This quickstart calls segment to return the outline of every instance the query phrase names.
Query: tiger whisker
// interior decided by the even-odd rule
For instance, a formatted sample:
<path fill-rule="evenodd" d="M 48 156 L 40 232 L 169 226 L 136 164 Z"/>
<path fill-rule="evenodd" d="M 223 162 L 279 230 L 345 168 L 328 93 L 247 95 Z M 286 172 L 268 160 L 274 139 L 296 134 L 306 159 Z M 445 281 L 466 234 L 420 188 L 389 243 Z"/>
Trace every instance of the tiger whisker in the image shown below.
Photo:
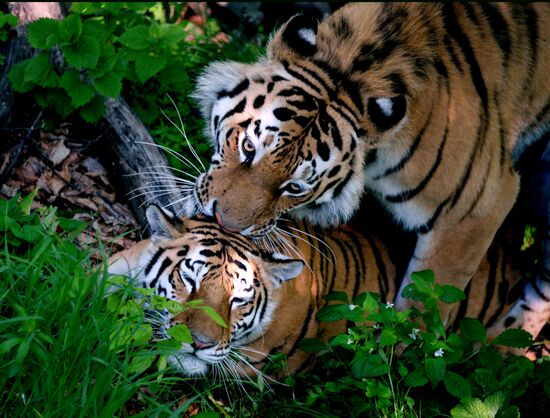
<path fill-rule="evenodd" d="M 315 236 L 314 235 L 294 227 L 287 225 L 286 227 L 292 230 L 303 234 L 313 239 L 324 246 L 325 248 L 329 250 L 332 255 L 334 261 L 336 260 L 336 256 L 333 250 L 332 249 L 326 242 L 319 238 Z M 317 248 L 319 252 L 321 250 Z"/>
<path fill-rule="evenodd" d="M 315 250 L 324 258 L 330 263 L 333 264 L 333 261 L 315 246 L 309 242 L 305 239 L 289 231 L 277 227 L 277 230 L 281 232 L 283 234 L 301 241 L 308 245 L 314 250 Z"/>
<path fill-rule="evenodd" d="M 172 103 L 177 114 L 180 122 L 181 130 L 161 109 L 161 111 L 163 114 L 183 136 L 188 146 L 196 160 L 199 162 L 204 172 L 206 169 L 200 158 L 192 146 L 185 132 L 184 124 L 181 115 L 177 106 L 171 96 L 168 93 L 167 96 Z"/>
<path fill-rule="evenodd" d="M 183 163 L 188 165 L 195 169 L 200 175 L 201 172 L 192 162 L 182 155 L 174 150 L 173 150 L 168 147 L 159 144 L 139 141 L 137 141 L 137 143 L 145 145 L 152 146 L 159 148 L 165 151 Z"/>
<path fill-rule="evenodd" d="M 298 249 L 296 245 L 287 240 L 283 235 L 281 235 L 282 230 L 278 228 L 273 231 L 278 235 L 280 242 L 288 248 L 295 255 L 304 262 L 312 274 L 314 274 L 313 270 L 309 264 L 305 259 L 304 257 Z M 290 256 L 292 255 L 290 254 L 286 254 Z"/>
<path fill-rule="evenodd" d="M 165 165 L 154 165 L 152 166 L 147 166 L 147 168 L 153 169 L 158 168 L 172 170 L 190 177 L 195 180 L 198 177 L 196 176 L 183 170 L 178 168 L 172 167 Z"/>

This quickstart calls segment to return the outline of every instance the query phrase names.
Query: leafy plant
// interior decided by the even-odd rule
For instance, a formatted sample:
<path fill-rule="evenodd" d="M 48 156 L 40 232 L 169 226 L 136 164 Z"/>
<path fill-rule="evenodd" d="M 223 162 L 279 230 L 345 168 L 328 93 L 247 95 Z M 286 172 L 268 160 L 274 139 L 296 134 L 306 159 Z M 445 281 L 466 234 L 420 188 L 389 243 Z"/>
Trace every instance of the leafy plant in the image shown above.
<path fill-rule="evenodd" d="M 16 26 L 18 22 L 18 18 L 12 14 L 0 12 L 0 43 L 6 42 L 9 36 L 9 32 Z M 5 58 L 4 54 L 0 54 L 0 68 L 4 64 Z"/>

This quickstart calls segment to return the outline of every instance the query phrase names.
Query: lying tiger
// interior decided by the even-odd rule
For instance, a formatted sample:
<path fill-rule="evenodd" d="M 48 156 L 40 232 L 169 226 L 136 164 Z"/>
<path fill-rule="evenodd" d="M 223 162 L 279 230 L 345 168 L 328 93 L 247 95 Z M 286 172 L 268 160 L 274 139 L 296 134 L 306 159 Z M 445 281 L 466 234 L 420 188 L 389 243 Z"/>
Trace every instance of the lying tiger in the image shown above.
<path fill-rule="evenodd" d="M 268 356 L 280 351 L 288 356 L 288 373 L 296 373 L 311 365 L 311 356 L 297 347 L 303 338 L 321 338 L 326 341 L 332 336 L 345 332 L 345 322 L 320 323 L 316 321 L 316 313 L 325 303 L 321 296 L 333 291 L 343 291 L 351 298 L 365 291 L 380 293 L 383 300 L 392 301 L 395 295 L 395 268 L 383 244 L 374 237 L 364 237 L 349 230 L 338 230 L 322 233 L 300 224 L 307 233 L 299 233 L 279 244 L 295 253 L 296 259 L 263 251 L 250 238 L 227 232 L 216 223 L 201 216 L 181 220 L 169 218 L 155 205 L 146 210 L 153 238 L 141 241 L 131 248 L 113 255 L 109 262 L 109 273 L 135 276 L 139 286 L 154 288 L 156 293 L 181 302 L 201 299 L 219 313 L 230 328 L 219 327 L 203 310 L 190 310 L 171 318 L 165 318 L 167 327 L 174 323 L 184 323 L 189 327 L 194 340 L 193 344 L 183 344 L 180 352 L 168 358 L 171 365 L 186 375 L 204 375 L 213 367 L 220 367 L 237 359 L 242 374 L 253 374 L 266 363 Z M 467 316 L 477 317 L 489 326 L 506 312 L 507 294 L 520 276 L 507 262 L 502 247 L 497 247 L 491 257 L 486 257 L 471 284 L 470 296 L 454 313 L 454 320 Z M 499 292 L 487 293 L 488 276 L 492 278 Z M 320 239 L 327 247 L 319 246 Z M 287 231 L 295 231 L 291 225 Z"/>
<path fill-rule="evenodd" d="M 466 288 L 498 229 L 515 202 L 519 189 L 518 158 L 529 145 L 550 131 L 550 5 L 542 3 L 349 3 L 320 23 L 299 14 L 288 22 L 270 39 L 267 57 L 255 63 L 221 62 L 212 64 L 199 79 L 195 96 L 200 103 L 214 151 L 209 170 L 198 177 L 190 206 L 218 220 L 226 229 L 252 237 L 269 236 L 281 214 L 322 226 L 336 226 L 347 222 L 355 214 L 366 189 L 370 190 L 404 229 L 417 233 L 417 244 L 401 286 L 407 285 L 412 271 L 433 269 L 440 283 Z M 515 324 L 537 333 L 550 310 L 550 269 L 535 277 L 516 311 Z M 395 305 L 403 309 L 408 303 L 398 295 Z M 442 318 L 451 313 L 443 305 Z"/>

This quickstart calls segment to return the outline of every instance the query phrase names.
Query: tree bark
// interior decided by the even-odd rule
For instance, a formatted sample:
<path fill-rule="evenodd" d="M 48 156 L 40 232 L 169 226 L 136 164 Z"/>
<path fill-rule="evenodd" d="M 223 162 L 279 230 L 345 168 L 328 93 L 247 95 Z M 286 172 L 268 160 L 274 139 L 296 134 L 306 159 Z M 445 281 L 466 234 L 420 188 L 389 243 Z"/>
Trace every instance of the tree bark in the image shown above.
<path fill-rule="evenodd" d="M 105 103 L 106 107 L 105 119 L 113 129 L 116 135 L 110 142 L 111 147 L 118 158 L 114 160 L 115 168 L 119 175 L 124 177 L 121 183 L 126 192 L 130 194 L 130 207 L 145 231 L 148 224 L 144 214 L 148 204 L 154 204 L 168 209 L 177 215 L 184 214 L 184 205 L 181 201 L 183 194 L 179 192 L 166 159 L 143 124 L 122 97 L 117 99 L 106 99 Z"/>

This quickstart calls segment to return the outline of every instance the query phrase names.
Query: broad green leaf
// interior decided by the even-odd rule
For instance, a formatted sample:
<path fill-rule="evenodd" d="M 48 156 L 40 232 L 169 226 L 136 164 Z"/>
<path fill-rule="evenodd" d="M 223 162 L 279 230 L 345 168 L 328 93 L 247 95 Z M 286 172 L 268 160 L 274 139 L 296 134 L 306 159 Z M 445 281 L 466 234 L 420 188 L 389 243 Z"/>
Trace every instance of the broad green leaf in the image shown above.
<path fill-rule="evenodd" d="M 332 339 L 331 339 L 329 344 L 331 347 L 338 346 L 342 346 L 348 348 L 352 346 L 353 342 L 352 338 L 348 335 L 344 334 L 338 334 Z"/>
<path fill-rule="evenodd" d="M 344 319 L 349 312 L 349 306 L 346 304 L 332 304 L 323 307 L 318 311 L 317 316 L 317 320 L 324 322 L 333 322 L 338 321 Z"/>
<path fill-rule="evenodd" d="M 51 71 L 51 65 L 49 61 L 49 54 L 43 53 L 32 57 L 25 69 L 24 76 L 24 82 L 38 84 L 40 84 L 41 80 Z"/>
<path fill-rule="evenodd" d="M 497 378 L 494 373 L 489 370 L 485 369 L 476 369 L 474 373 L 474 380 L 477 384 L 481 386 L 484 392 L 485 393 L 489 393 L 495 390 L 498 386 L 498 382 Z"/>
<path fill-rule="evenodd" d="M 27 27 L 28 29 L 28 39 L 29 43 L 33 48 L 42 49 L 48 49 L 50 48 L 60 41 L 59 32 L 60 21 L 49 18 L 42 18 L 30 23 Z"/>
<path fill-rule="evenodd" d="M 177 341 L 181 343 L 192 343 L 193 339 L 190 331 L 186 324 L 177 324 L 167 329 L 167 334 L 173 338 Z"/>
<path fill-rule="evenodd" d="M 209 306 L 199 306 L 201 307 L 197 307 L 197 309 L 201 309 L 205 311 L 210 318 L 219 325 L 223 327 L 223 328 L 227 328 L 228 326 L 221 316 L 211 307 Z"/>
<path fill-rule="evenodd" d="M 533 343 L 532 335 L 528 332 L 520 329 L 508 329 L 503 332 L 493 340 L 489 343 L 492 345 L 500 345 L 518 348 L 530 347 Z"/>
<path fill-rule="evenodd" d="M 71 14 L 62 20 L 59 26 L 59 34 L 62 42 L 67 43 L 73 43 L 77 41 L 80 36 L 82 32 L 82 22 L 79 15 Z"/>
<path fill-rule="evenodd" d="M 138 355 L 133 358 L 129 365 L 129 371 L 132 373 L 140 373 L 144 371 L 150 367 L 156 357 L 150 353 L 142 355 Z"/>
<path fill-rule="evenodd" d="M 141 83 L 143 83 L 155 75 L 163 69 L 166 65 L 167 59 L 163 56 L 155 56 L 143 55 L 138 58 L 135 63 L 135 68 L 138 79 Z"/>
<path fill-rule="evenodd" d="M 79 113 L 83 119 L 87 122 L 92 123 L 96 122 L 103 117 L 105 110 L 104 99 L 100 96 L 95 96 L 91 101 L 79 109 Z"/>
<path fill-rule="evenodd" d="M 4 16 L 5 20 L 5 23 L 12 27 L 15 27 L 19 21 L 19 17 L 12 14 L 5 14 Z"/>
<path fill-rule="evenodd" d="M 94 96 L 95 92 L 93 88 L 87 84 L 83 83 L 79 72 L 73 69 L 68 69 L 62 74 L 60 81 L 60 86 L 64 88 L 72 99 L 72 103 L 75 107 L 79 107 L 91 101 Z"/>
<path fill-rule="evenodd" d="M 396 335 L 395 334 L 393 329 L 384 329 L 381 333 L 379 341 L 379 343 L 381 347 L 388 346 L 392 345 L 396 343 L 398 339 Z"/>
<path fill-rule="evenodd" d="M 305 338 L 299 342 L 298 347 L 301 350 L 307 352 L 317 353 L 327 349 L 327 345 L 320 340 L 316 338 Z"/>
<path fill-rule="evenodd" d="M 435 358 L 427 358 L 425 361 L 425 367 L 426 375 L 429 379 L 433 388 L 442 380 L 445 374 L 446 370 L 446 363 L 444 359 L 440 357 Z"/>
<path fill-rule="evenodd" d="M 175 46 L 185 38 L 186 34 L 184 29 L 180 25 L 170 24 L 160 24 L 160 37 L 159 44 L 160 48 L 165 49 L 169 49 Z"/>
<path fill-rule="evenodd" d="M 457 406 L 451 410 L 451 418 L 494 418 L 494 416 L 490 415 L 488 409 L 480 399 L 474 398 L 476 399 L 467 399 L 461 404 Z"/>
<path fill-rule="evenodd" d="M 428 378 L 426 375 L 424 368 L 417 368 L 408 374 L 405 379 L 405 384 L 410 387 L 420 387 L 426 385 L 428 382 Z"/>
<path fill-rule="evenodd" d="M 96 90 L 103 96 L 116 98 L 120 95 L 122 88 L 122 83 L 121 78 L 115 72 L 110 72 L 97 79 L 93 79 L 93 84 Z"/>
<path fill-rule="evenodd" d="M 501 412 L 500 410 L 497 414 L 495 418 L 520 418 L 520 412 L 517 406 L 511 406 Z"/>
<path fill-rule="evenodd" d="M 378 300 L 370 293 L 367 293 L 364 300 L 363 305 L 363 310 L 368 313 L 371 314 L 377 311 L 379 306 Z"/>
<path fill-rule="evenodd" d="M 119 38 L 119 42 L 123 45 L 131 49 L 137 50 L 141 50 L 146 48 L 150 45 L 149 31 L 148 27 L 144 25 L 138 25 L 131 28 L 122 34 Z"/>
<path fill-rule="evenodd" d="M 486 343 L 486 332 L 485 327 L 479 320 L 471 318 L 465 318 L 460 321 L 460 325 L 461 335 L 471 341 L 476 342 Z"/>
<path fill-rule="evenodd" d="M 432 270 L 422 270 L 424 271 L 419 271 L 411 273 L 411 279 L 412 281 L 420 292 L 430 295 L 433 293 L 435 279 L 434 274 Z"/>
<path fill-rule="evenodd" d="M 468 381 L 458 374 L 450 371 L 447 371 L 443 379 L 444 385 L 448 392 L 450 394 L 460 399 L 465 399 L 471 397 L 471 386 Z"/>
<path fill-rule="evenodd" d="M 24 77 L 26 68 L 31 60 L 32 59 L 27 59 L 13 65 L 9 72 L 8 77 L 13 87 L 14 91 L 22 93 L 28 92 L 33 88 L 33 84 L 24 81 Z"/>
<path fill-rule="evenodd" d="M 75 45 L 66 45 L 62 46 L 62 51 L 68 64 L 78 69 L 87 68 L 95 68 L 99 60 L 100 50 L 99 42 L 91 36 L 81 36 Z"/>
<path fill-rule="evenodd" d="M 383 362 L 379 355 L 369 355 L 364 352 L 360 351 L 356 355 L 352 361 L 351 369 L 354 376 L 359 379 L 380 376 L 384 375 L 388 373 L 390 369 L 388 364 Z"/>
<path fill-rule="evenodd" d="M 436 287 L 436 292 L 440 300 L 444 302 L 449 304 L 454 303 L 461 301 L 465 299 L 465 293 L 461 290 L 453 286 L 447 285 L 442 286 L 438 285 Z"/>

